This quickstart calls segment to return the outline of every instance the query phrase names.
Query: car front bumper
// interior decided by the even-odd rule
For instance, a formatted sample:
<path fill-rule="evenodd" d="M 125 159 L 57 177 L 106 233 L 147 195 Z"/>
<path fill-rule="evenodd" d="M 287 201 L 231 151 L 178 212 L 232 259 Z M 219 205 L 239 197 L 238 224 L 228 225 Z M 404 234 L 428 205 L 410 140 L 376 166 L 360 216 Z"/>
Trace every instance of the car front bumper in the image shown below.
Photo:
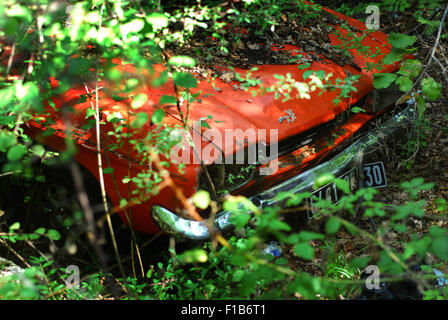
<path fill-rule="evenodd" d="M 329 160 L 314 167 L 271 188 L 249 198 L 254 204 L 261 208 L 271 206 L 279 202 L 275 196 L 280 192 L 289 192 L 294 194 L 311 190 L 316 178 L 326 173 L 330 173 L 337 176 L 356 165 L 358 154 L 361 150 L 364 155 L 376 150 L 379 146 L 379 142 L 392 135 L 398 132 L 400 128 L 406 127 L 416 117 L 414 107 L 410 104 L 408 107 L 382 123 L 361 137 L 352 144 Z M 219 231 L 224 231 L 232 226 L 229 220 L 231 212 L 227 211 L 223 211 L 217 214 L 213 221 L 198 221 L 190 220 L 180 217 L 175 213 L 161 206 L 155 205 L 151 209 L 152 217 L 162 230 L 190 239 L 203 240 L 210 238 L 210 226 Z"/>

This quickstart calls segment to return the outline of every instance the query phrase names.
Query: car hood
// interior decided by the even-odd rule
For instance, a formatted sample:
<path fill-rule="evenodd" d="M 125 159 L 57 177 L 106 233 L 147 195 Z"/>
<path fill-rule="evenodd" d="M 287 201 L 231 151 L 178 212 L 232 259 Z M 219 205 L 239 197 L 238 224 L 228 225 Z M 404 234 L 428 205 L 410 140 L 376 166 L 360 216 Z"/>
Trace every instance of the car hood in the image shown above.
<path fill-rule="evenodd" d="M 208 78 L 200 80 L 192 92 L 199 94 L 198 98 L 187 107 L 185 100 L 181 105 L 182 117 L 176 105 L 160 104 L 161 97 L 165 95 L 173 96 L 175 92 L 173 82 L 167 82 L 161 87 L 155 88 L 149 80 L 145 86 L 137 89 L 130 98 L 119 101 L 112 99 L 107 89 L 101 90 L 101 108 L 105 115 L 119 111 L 125 118 L 132 96 L 145 92 L 148 98 L 142 106 L 131 110 L 134 115 L 142 111 L 151 114 L 157 109 L 162 108 L 167 116 L 162 120 L 167 126 L 181 124 L 181 117 L 187 118 L 188 124 L 193 129 L 196 122 L 201 121 L 199 129 L 204 134 L 203 145 L 210 141 L 211 128 L 223 133 L 227 130 L 266 130 L 265 138 L 258 135 L 257 139 L 270 143 L 270 130 L 276 130 L 275 140 L 280 141 L 329 121 L 358 101 L 373 89 L 372 81 L 374 72 L 379 72 L 375 69 L 367 70 L 368 63 L 377 64 L 391 49 L 387 42 L 387 36 L 379 31 L 369 33 L 361 41 L 362 48 L 369 48 L 374 52 L 381 52 L 372 59 L 354 49 L 348 50 L 354 59 L 352 65 L 342 65 L 324 58 L 314 59 L 306 70 L 294 65 L 259 65 L 255 71 L 251 71 L 251 78 L 258 79 L 265 88 L 279 83 L 279 76 L 288 76 L 298 82 L 304 82 L 304 73 L 309 70 L 323 71 L 327 74 L 331 73 L 333 83 L 338 79 L 342 80 L 354 75 L 360 76 L 353 84 L 356 90 L 350 93 L 350 97 L 344 98 L 335 105 L 334 100 L 338 95 L 338 90 L 318 90 L 309 93 L 309 98 L 295 98 L 297 92 L 292 91 L 290 99 L 277 98 L 273 92 L 259 93 L 255 96 L 251 94 L 256 88 L 250 88 L 249 92 L 243 89 L 239 81 L 232 81 L 233 77 Z M 359 37 L 366 28 L 363 23 L 327 9 L 325 9 L 340 19 L 345 20 Z M 292 55 L 300 54 L 307 55 L 306 51 L 291 45 L 285 45 L 281 48 L 272 47 L 273 50 L 289 50 Z M 331 46 L 342 45 L 341 41 L 335 34 L 329 34 Z M 247 74 L 248 70 L 235 68 L 231 70 L 223 68 L 224 74 L 234 73 Z M 125 65 L 124 72 L 141 76 L 133 66 Z M 380 72 L 390 72 L 396 69 L 396 66 L 387 66 Z M 164 71 L 163 66 L 155 66 L 156 72 L 150 78 Z M 347 35 L 347 30 L 339 29 L 342 35 Z M 81 109 L 90 108 L 88 102 Z M 234 144 L 233 140 L 224 143 Z M 79 95 L 74 91 L 73 96 Z M 109 87 L 104 83 L 104 88 Z"/>
<path fill-rule="evenodd" d="M 274 93 L 268 93 L 252 95 L 253 88 L 248 91 L 243 90 L 239 81 L 229 81 L 224 77 L 213 80 L 199 81 L 198 86 L 193 91 L 200 94 L 198 100 L 190 104 L 188 110 L 183 102 L 182 111 L 184 116 L 188 114 L 188 122 L 191 127 L 195 121 L 205 121 L 208 125 L 202 126 L 202 131 L 206 131 L 209 127 L 220 131 L 231 130 L 263 129 L 268 130 L 274 129 L 278 130 L 278 141 L 329 121 L 358 101 L 373 89 L 372 81 L 374 72 L 380 72 L 374 69 L 367 71 L 368 63 L 378 64 L 384 56 L 390 52 L 390 48 L 387 44 L 387 36 L 380 32 L 372 32 L 361 41 L 362 46 L 370 48 L 373 52 L 378 50 L 382 53 L 373 58 L 369 58 L 354 49 L 349 50 L 353 57 L 353 64 L 343 66 L 323 58 L 312 62 L 309 68 L 300 70 L 297 65 L 264 65 L 254 66 L 258 69 L 251 72 L 251 78 L 256 78 L 266 87 L 272 86 L 279 82 L 278 75 L 285 76 L 289 75 L 298 82 L 304 82 L 303 74 L 308 70 L 321 71 L 332 74 L 332 82 L 356 75 L 360 76 L 353 85 L 357 89 L 350 93 L 350 97 L 343 98 L 339 103 L 335 104 L 334 99 L 339 95 L 339 90 L 318 90 L 309 93 L 309 97 L 300 99 L 296 97 L 296 92 L 291 92 L 291 98 L 285 101 L 281 95 L 277 100 Z M 158 102 L 161 96 L 167 94 L 173 94 L 173 86 L 171 82 L 163 88 L 151 91 L 152 103 L 152 108 L 162 107 L 169 116 L 165 119 L 165 123 L 176 123 L 180 118 L 176 106 L 159 106 Z M 337 14 L 339 18 L 346 20 L 361 34 L 364 25 L 356 20 Z M 299 53 L 306 54 L 305 50 L 286 44 L 282 50 L 290 50 L 292 55 Z M 235 68 L 231 71 L 227 70 L 223 74 L 236 73 L 246 74 L 248 70 Z M 340 40 L 334 35 L 330 35 L 331 45 L 341 44 Z M 386 66 L 381 72 L 390 72 L 396 69 L 396 66 Z M 269 144 L 269 133 L 265 141 Z"/>

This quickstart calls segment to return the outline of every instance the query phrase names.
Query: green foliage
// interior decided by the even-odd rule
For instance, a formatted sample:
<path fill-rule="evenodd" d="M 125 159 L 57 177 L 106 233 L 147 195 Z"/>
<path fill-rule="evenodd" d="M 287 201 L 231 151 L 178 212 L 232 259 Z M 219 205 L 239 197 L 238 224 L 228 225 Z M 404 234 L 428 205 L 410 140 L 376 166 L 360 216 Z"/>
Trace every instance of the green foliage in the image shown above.
<path fill-rule="evenodd" d="M 47 229 L 42 227 L 38 228 L 32 233 L 20 233 L 20 222 L 15 222 L 9 226 L 9 233 L 0 233 L 0 239 L 6 239 L 11 242 L 14 243 L 18 241 L 27 240 L 36 240 L 40 238 L 40 237 L 44 237 L 48 239 L 56 241 L 61 238 L 60 231 L 53 229 Z"/>
<path fill-rule="evenodd" d="M 422 91 L 424 96 L 429 100 L 435 100 L 439 98 L 441 94 L 442 88 L 441 84 L 440 84 L 431 77 L 426 77 L 428 78 L 424 78 L 421 85 L 422 85 Z"/>
<path fill-rule="evenodd" d="M 121 181 L 132 185 L 131 199 L 120 199 L 120 206 L 141 202 L 157 193 L 162 176 L 152 165 L 156 155 L 166 159 L 174 143 L 168 138 L 173 130 L 187 127 L 189 112 L 179 111 L 183 122 L 175 128 L 164 126 L 163 121 L 169 107 L 182 107 L 187 111 L 193 102 L 200 101 L 202 93 L 197 90 L 198 80 L 191 71 L 198 63 L 199 52 L 194 57 L 182 54 L 168 55 L 169 49 L 175 47 L 181 48 L 199 33 L 203 39 L 213 37 L 224 56 L 230 53 L 231 45 L 238 42 L 239 31 L 228 39 L 224 17 L 237 28 L 250 30 L 256 38 L 266 32 L 275 33 L 277 24 L 284 19 L 285 10 L 291 11 L 291 1 L 244 1 L 242 10 L 202 4 L 173 9 L 173 4 L 160 5 L 160 1 L 135 2 L 119 1 L 75 1 L 69 27 L 65 25 L 65 8 L 53 7 L 46 0 L 38 3 L 5 0 L 0 5 L 0 21 L 1 53 L 14 46 L 16 52 L 27 56 L 19 64 L 0 64 L 0 151 L 6 155 L 2 174 L 20 174 L 33 178 L 32 166 L 36 156 L 44 163 L 54 154 L 28 136 L 25 123 L 32 120 L 47 128 L 43 137 L 66 133 L 67 158 L 76 153 L 73 135 L 57 127 L 58 118 L 48 113 L 47 107 L 59 115 L 75 114 L 75 109 L 65 105 L 56 107 L 54 99 L 65 94 L 75 82 L 85 85 L 88 91 L 79 98 L 79 102 L 91 102 L 91 107 L 80 114 L 83 130 L 90 130 L 98 125 L 102 134 L 103 147 L 111 151 L 127 146 L 129 154 L 139 154 L 135 160 L 144 169 L 134 176 L 127 176 Z M 213 242 L 177 254 L 173 250 L 159 262 L 150 265 L 144 280 L 130 277 L 120 279 L 127 298 L 176 299 L 290 299 L 298 296 L 308 299 L 338 298 L 341 293 L 352 293 L 361 283 L 360 270 L 373 260 L 372 256 L 349 257 L 332 245 L 342 232 L 350 233 L 365 247 L 374 247 L 382 273 L 403 276 L 411 264 L 431 253 L 444 262 L 448 261 L 447 230 L 433 225 L 426 234 L 408 235 L 407 219 L 424 217 L 426 203 L 419 198 L 419 192 L 431 189 L 435 185 L 418 178 L 400 185 L 410 199 L 404 205 L 388 205 L 374 200 L 375 189 L 361 189 L 352 194 L 346 180 L 336 180 L 335 184 L 345 195 L 336 205 L 320 199 L 315 205 L 318 211 L 315 218 L 323 226 L 320 231 L 298 230 L 288 223 L 283 208 L 271 207 L 260 210 L 246 198 L 228 196 L 222 207 L 232 212 L 230 220 L 234 225 L 236 234 L 222 239 L 220 246 Z M 5 299 L 97 299 L 107 294 L 102 281 L 106 274 L 96 273 L 82 280 L 78 290 L 67 289 L 64 282 L 68 275 L 51 259 L 42 256 L 29 259 L 33 267 L 0 282 L 0 298 Z M 303 81 L 288 73 L 274 76 L 276 83 L 267 85 L 252 75 L 256 67 L 243 74 L 233 73 L 242 89 L 256 96 L 270 92 L 283 102 L 292 99 L 309 99 L 312 92 L 335 91 L 335 104 L 350 97 L 359 76 L 348 76 L 344 79 L 335 79 L 331 73 L 310 70 L 311 63 L 298 65 L 298 70 L 304 70 Z M 386 88 L 395 82 L 404 93 L 414 88 L 420 116 L 425 113 L 426 101 L 440 98 L 442 86 L 431 76 L 420 77 L 424 62 L 416 58 L 403 60 L 406 56 L 415 52 L 416 36 L 391 32 L 389 40 L 393 50 L 381 62 L 385 65 L 398 63 L 400 67 L 396 73 L 375 73 L 372 84 L 378 89 Z M 15 221 L 0 235 L 0 239 L 12 244 L 22 241 L 60 241 L 62 232 L 42 225 L 31 232 L 21 232 L 21 224 Z M 376 57 L 379 53 L 372 48 L 364 47 L 361 42 L 367 34 L 359 34 L 343 24 L 346 35 L 335 33 L 341 41 L 340 49 L 347 54 L 351 49 L 367 57 Z M 115 113 L 104 115 L 96 102 L 97 94 L 105 81 L 114 102 L 126 105 L 128 114 Z M 295 1 L 295 10 L 287 19 L 304 25 L 321 14 L 321 7 Z M 174 87 L 173 95 L 160 96 L 159 107 L 148 112 L 144 109 L 156 102 L 145 93 L 133 94 L 137 89 L 149 85 L 156 88 L 169 83 Z M 291 260 L 312 263 L 324 251 L 328 255 L 320 277 L 290 266 Z M 362 209 L 361 217 L 386 222 L 374 233 L 370 233 L 354 223 L 353 219 L 358 203 Z M 290 209 L 305 205 L 311 193 L 295 194 L 284 193 L 278 195 Z M 392 232 L 411 237 L 404 242 L 403 251 L 386 246 L 383 239 Z M 192 197 L 193 204 L 200 209 L 216 207 L 209 194 L 201 190 Z M 380 3 L 386 11 L 405 11 L 413 4 L 410 0 L 395 1 L 384 0 Z M 277 258 L 265 253 L 266 243 L 274 238 L 289 252 Z M 429 27 L 427 32 L 434 32 L 439 24 L 420 15 L 418 20 Z M 446 291 L 426 290 L 425 298 L 447 298 Z M 441 1 L 418 0 L 418 7 L 435 8 Z M 314 183 L 317 189 L 333 180 L 334 176 L 322 176 Z M 441 199 L 435 204 L 439 212 L 447 213 L 446 201 Z M 115 183 L 114 169 L 108 163 L 102 173 L 110 175 Z M 128 63 L 135 67 L 135 73 L 120 72 Z M 365 9 L 359 4 L 346 9 L 354 13 Z M 60 84 L 53 88 L 47 80 L 51 77 Z M 162 167 L 171 170 L 169 162 L 161 161 Z M 165 68 L 160 73 L 154 70 L 159 63 Z M 382 66 L 368 65 L 367 70 Z M 363 111 L 355 106 L 352 113 Z M 205 119 L 202 126 L 211 128 Z M 139 75 L 148 74 L 149 80 Z M 235 181 L 239 176 L 228 176 Z"/>
<path fill-rule="evenodd" d="M 287 224 L 280 220 L 282 207 L 266 208 L 262 214 L 256 211 L 251 213 L 246 199 L 236 198 L 228 200 L 226 208 L 234 213 L 232 220 L 240 237 L 231 236 L 226 246 L 216 249 L 208 244 L 200 248 L 186 252 L 176 257 L 181 265 L 174 265 L 172 259 L 167 267 L 160 263 L 158 268 L 168 275 L 161 280 L 165 284 L 172 276 L 173 282 L 161 292 L 160 286 L 154 289 L 161 298 L 195 299 L 200 291 L 204 292 L 206 287 L 218 289 L 224 279 L 234 284 L 207 293 L 207 298 L 215 299 L 223 296 L 247 299 L 291 298 L 298 293 L 306 299 L 315 299 L 317 293 L 320 298 L 335 298 L 340 294 L 354 294 L 356 287 L 364 283 L 360 279 L 361 270 L 371 262 L 372 256 L 348 257 L 342 252 L 335 252 L 332 244 L 333 235 L 341 230 L 345 230 L 355 235 L 357 241 L 365 242 L 364 246 L 376 246 L 381 258 L 377 263 L 380 267 L 382 273 L 399 275 L 405 272 L 406 264 L 424 258 L 426 252 L 432 252 L 443 261 L 447 260 L 446 254 L 447 234 L 445 229 L 433 228 L 420 239 L 414 237 L 411 241 L 405 243 L 404 252 L 397 252 L 384 245 L 378 236 L 384 237 L 390 232 L 406 233 L 405 220 L 412 214 L 421 218 L 424 213 L 422 209 L 423 203 L 418 197 L 419 191 L 431 189 L 435 185 L 420 178 L 400 184 L 409 195 L 409 203 L 388 208 L 389 225 L 378 230 L 378 235 L 370 234 L 343 217 L 343 212 L 351 211 L 351 204 L 360 200 L 366 217 L 376 216 L 381 219 L 385 218 L 384 204 L 372 200 L 375 189 L 361 189 L 354 194 L 348 194 L 335 206 L 323 200 L 315 206 L 321 211 L 317 219 L 327 219 L 324 234 L 307 231 L 296 232 Z M 290 246 L 296 259 L 313 260 L 320 249 L 328 252 L 323 275 L 319 277 L 296 271 L 288 265 L 287 254 L 275 258 L 263 252 L 268 239 L 276 238 L 283 248 Z M 184 274 L 188 267 L 183 263 L 194 263 L 201 262 L 201 287 Z M 281 199 L 301 199 L 289 205 L 296 206 L 310 194 L 278 194 Z M 424 293 L 429 296 L 442 293 L 432 289 Z M 175 286 L 177 290 L 177 295 L 167 295 Z M 429 275 L 427 279 L 435 279 L 434 275 Z M 416 279 L 424 276 L 416 273 Z M 161 283 L 159 279 L 154 279 L 155 283 Z M 337 187 L 345 188 L 344 183 Z M 285 282 L 286 277 L 291 280 Z M 192 288 L 196 290 L 187 291 Z"/>

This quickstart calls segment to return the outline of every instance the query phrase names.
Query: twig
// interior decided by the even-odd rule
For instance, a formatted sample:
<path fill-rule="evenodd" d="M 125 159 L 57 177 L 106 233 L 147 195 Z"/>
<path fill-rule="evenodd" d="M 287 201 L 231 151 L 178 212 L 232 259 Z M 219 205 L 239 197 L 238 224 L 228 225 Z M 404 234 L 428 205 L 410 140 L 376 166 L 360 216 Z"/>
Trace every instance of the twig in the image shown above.
<path fill-rule="evenodd" d="M 120 257 L 115 236 L 109 212 L 106 195 L 103 171 L 101 152 L 100 122 L 99 106 L 98 81 L 99 73 L 97 68 L 96 72 L 95 87 L 95 109 L 96 131 L 96 150 L 97 154 L 98 170 L 100 183 L 101 193 L 104 209 L 106 213 L 106 217 L 109 230 L 115 254 L 122 277 L 126 280 L 124 269 Z M 99 26 L 99 30 L 101 30 L 102 20 L 102 16 L 104 8 L 104 4 L 102 4 L 100 14 Z"/>
<path fill-rule="evenodd" d="M 0 243 L 2 244 L 18 258 L 27 268 L 30 268 L 31 266 L 25 259 L 10 246 L 4 239 L 0 239 Z"/>
<path fill-rule="evenodd" d="M 416 139 L 417 143 L 416 147 L 413 153 L 410 157 L 403 161 L 398 164 L 397 169 L 398 170 L 401 166 L 409 161 L 414 158 L 417 154 L 419 150 L 420 142 L 419 138 L 420 134 L 420 128 L 417 128 L 417 135 Z"/>
<path fill-rule="evenodd" d="M 13 171 L 7 172 L 0 174 L 0 178 L 6 176 L 11 175 L 16 173 L 20 173 L 22 171 L 20 170 L 16 170 L 18 171 Z"/>
<path fill-rule="evenodd" d="M 16 42 L 14 42 L 12 47 L 11 49 L 11 53 L 8 60 L 8 66 L 7 64 L 6 74 L 9 74 L 10 70 L 12 66 L 13 59 L 15 54 Z"/>
<path fill-rule="evenodd" d="M 439 42 L 444 21 L 448 12 L 448 5 L 446 5 L 443 16 L 441 20 L 440 24 L 434 45 L 433 46 L 427 62 L 423 70 L 421 71 L 419 76 L 415 82 L 414 80 L 413 86 L 404 94 L 398 99 L 396 103 L 397 105 L 403 102 L 401 101 L 412 92 L 420 81 L 426 72 L 430 65 L 430 63 L 434 57 L 435 52 Z"/>

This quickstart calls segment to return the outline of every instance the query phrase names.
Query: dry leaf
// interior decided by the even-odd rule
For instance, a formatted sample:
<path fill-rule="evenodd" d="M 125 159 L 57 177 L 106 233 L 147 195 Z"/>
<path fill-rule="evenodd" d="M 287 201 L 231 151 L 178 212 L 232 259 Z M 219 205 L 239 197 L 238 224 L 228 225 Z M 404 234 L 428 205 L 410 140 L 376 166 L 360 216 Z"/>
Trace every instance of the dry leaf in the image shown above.
<path fill-rule="evenodd" d="M 234 80 L 234 73 L 229 71 L 230 72 L 224 72 L 220 77 L 224 82 L 229 83 Z"/>
<path fill-rule="evenodd" d="M 259 50 L 261 48 L 260 44 L 248 44 L 248 48 L 251 50 Z"/>

